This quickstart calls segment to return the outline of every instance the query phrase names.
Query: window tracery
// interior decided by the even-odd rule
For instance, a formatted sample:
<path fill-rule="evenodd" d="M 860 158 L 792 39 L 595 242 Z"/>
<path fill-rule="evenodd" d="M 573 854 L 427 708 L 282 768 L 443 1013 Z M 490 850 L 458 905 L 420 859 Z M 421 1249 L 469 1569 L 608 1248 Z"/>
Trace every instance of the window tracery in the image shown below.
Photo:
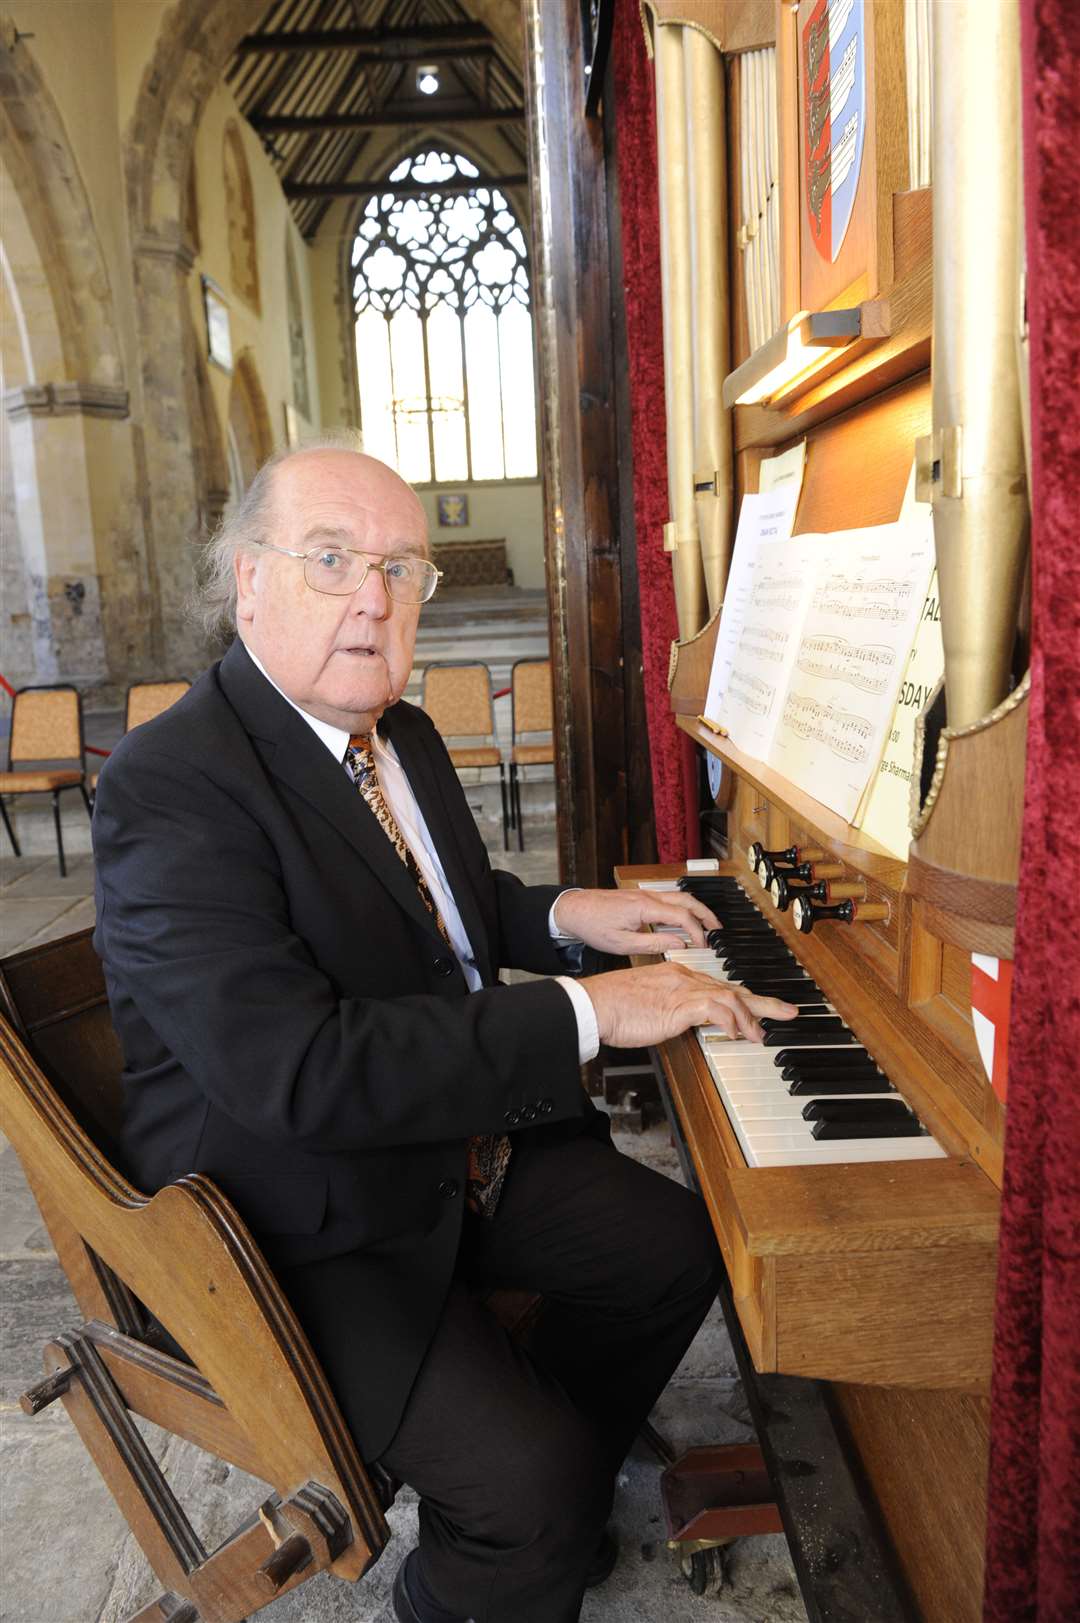
<path fill-rule="evenodd" d="M 365 449 L 394 465 L 412 483 L 535 477 L 537 462 L 528 250 L 523 231 L 506 197 L 464 155 L 429 149 L 401 161 L 365 207 L 351 254 L 358 368 Z"/>

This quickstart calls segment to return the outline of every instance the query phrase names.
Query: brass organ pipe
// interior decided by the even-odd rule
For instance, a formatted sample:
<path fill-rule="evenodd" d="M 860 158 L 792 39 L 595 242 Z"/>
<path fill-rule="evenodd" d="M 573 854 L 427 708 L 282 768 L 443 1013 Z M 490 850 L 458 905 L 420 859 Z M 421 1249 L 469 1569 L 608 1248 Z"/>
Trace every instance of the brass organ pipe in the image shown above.
<path fill-rule="evenodd" d="M 1019 9 L 1014 0 L 984 0 L 980 6 L 935 0 L 933 15 L 934 136 L 933 141 L 934 321 L 933 358 L 933 503 L 945 662 L 947 719 L 950 729 L 974 723 L 989 712 L 1007 693 L 1026 549 L 1028 512 L 1016 349 L 1019 225 L 1017 201 L 1020 134 L 1019 77 Z"/>
<path fill-rule="evenodd" d="M 764 341 L 770 336 L 770 293 L 772 273 L 771 252 L 767 218 L 767 128 L 765 112 L 764 53 L 761 49 L 752 53 L 755 114 L 755 164 L 758 180 L 758 233 L 761 245 L 762 289 L 762 328 Z"/>
<path fill-rule="evenodd" d="M 757 52 L 750 51 L 744 58 L 748 73 L 748 124 L 747 129 L 748 163 L 750 179 L 750 208 L 757 335 L 757 345 L 764 343 L 768 337 L 765 298 L 767 274 L 761 225 L 760 110 L 758 94 Z"/>
<path fill-rule="evenodd" d="M 779 303 L 780 268 L 778 230 L 779 209 L 778 178 L 778 139 L 776 89 L 777 55 L 775 47 L 765 49 L 766 105 L 766 149 L 768 157 L 766 196 L 771 269 L 769 293 L 769 337 L 780 326 Z"/>
<path fill-rule="evenodd" d="M 743 271 L 748 337 L 751 353 L 763 342 L 757 299 L 758 283 L 756 272 L 756 239 L 753 200 L 753 188 L 750 128 L 750 72 L 747 55 L 743 54 L 738 63 L 740 103 L 740 211 L 744 243 L 743 252 Z"/>
<path fill-rule="evenodd" d="M 732 469 L 731 416 L 721 402 L 721 386 L 729 367 L 725 85 L 722 56 L 710 40 L 696 28 L 683 31 L 691 206 L 691 256 L 695 483 L 715 479 L 712 490 L 695 492 L 696 515 L 709 615 L 715 612 L 723 600 L 731 549 Z"/>
<path fill-rule="evenodd" d="M 758 298 L 757 247 L 754 162 L 753 158 L 751 66 L 748 53 L 743 55 L 739 63 L 741 103 L 740 137 L 742 148 L 742 168 L 744 187 L 742 210 L 747 238 L 746 265 L 749 338 L 752 352 L 761 344 L 762 336 Z"/>
<path fill-rule="evenodd" d="M 655 27 L 654 54 L 656 80 L 659 202 L 669 501 L 670 518 L 665 543 L 671 553 L 680 639 L 691 637 L 704 625 L 706 600 L 694 500 L 690 221 L 684 67 L 681 25 L 669 24 Z"/>

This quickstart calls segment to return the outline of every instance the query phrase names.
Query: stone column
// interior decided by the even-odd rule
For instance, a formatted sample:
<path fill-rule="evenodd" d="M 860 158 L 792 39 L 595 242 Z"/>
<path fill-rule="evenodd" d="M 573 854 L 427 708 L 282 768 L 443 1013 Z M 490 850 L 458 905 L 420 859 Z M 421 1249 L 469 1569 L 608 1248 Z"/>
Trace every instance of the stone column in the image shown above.
<path fill-rule="evenodd" d="M 93 433 L 88 431 L 91 418 L 107 423 L 128 417 L 127 391 L 105 385 L 65 381 L 26 385 L 7 392 L 3 401 L 8 420 L 12 485 L 25 570 L 36 676 L 39 681 L 73 680 L 82 688 L 99 686 L 109 674 L 102 617 L 102 593 L 91 477 Z"/>

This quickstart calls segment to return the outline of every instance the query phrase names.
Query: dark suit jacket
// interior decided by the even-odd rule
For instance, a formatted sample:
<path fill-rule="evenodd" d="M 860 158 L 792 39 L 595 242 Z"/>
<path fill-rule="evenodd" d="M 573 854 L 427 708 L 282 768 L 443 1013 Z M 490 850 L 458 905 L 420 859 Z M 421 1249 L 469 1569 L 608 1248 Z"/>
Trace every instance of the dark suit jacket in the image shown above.
<path fill-rule="evenodd" d="M 392 740 L 426 820 L 473 947 L 485 987 L 472 995 L 405 868 L 338 762 L 259 672 L 239 642 L 175 707 L 125 736 L 101 772 L 94 817 L 98 912 L 95 937 L 125 1058 L 126 1150 L 132 1180 L 150 1192 L 187 1171 L 206 1172 L 225 1190 L 279 1268 L 349 1255 L 349 1282 L 367 1307 L 369 1329 L 355 1350 L 359 1403 L 348 1404 L 362 1449 L 372 1458 L 389 1442 L 451 1281 L 461 1228 L 469 1135 L 510 1130 L 556 1134 L 606 1130 L 581 1088 L 575 1016 L 564 990 L 548 979 L 504 988 L 495 979 L 503 965 L 551 975 L 565 971 L 546 928 L 556 887 L 529 887 L 492 868 L 445 748 L 425 714 L 402 702 L 389 709 L 379 727 Z"/>

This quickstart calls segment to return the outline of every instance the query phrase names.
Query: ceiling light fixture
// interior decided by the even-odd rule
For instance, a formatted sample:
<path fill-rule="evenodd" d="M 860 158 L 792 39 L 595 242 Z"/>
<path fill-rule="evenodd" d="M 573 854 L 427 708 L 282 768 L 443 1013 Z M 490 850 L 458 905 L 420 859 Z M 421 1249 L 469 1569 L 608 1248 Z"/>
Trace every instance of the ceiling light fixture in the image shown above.
<path fill-rule="evenodd" d="M 415 81 L 416 89 L 419 93 L 429 96 L 437 93 L 439 89 L 439 70 L 437 64 L 422 64 L 417 67 Z"/>

